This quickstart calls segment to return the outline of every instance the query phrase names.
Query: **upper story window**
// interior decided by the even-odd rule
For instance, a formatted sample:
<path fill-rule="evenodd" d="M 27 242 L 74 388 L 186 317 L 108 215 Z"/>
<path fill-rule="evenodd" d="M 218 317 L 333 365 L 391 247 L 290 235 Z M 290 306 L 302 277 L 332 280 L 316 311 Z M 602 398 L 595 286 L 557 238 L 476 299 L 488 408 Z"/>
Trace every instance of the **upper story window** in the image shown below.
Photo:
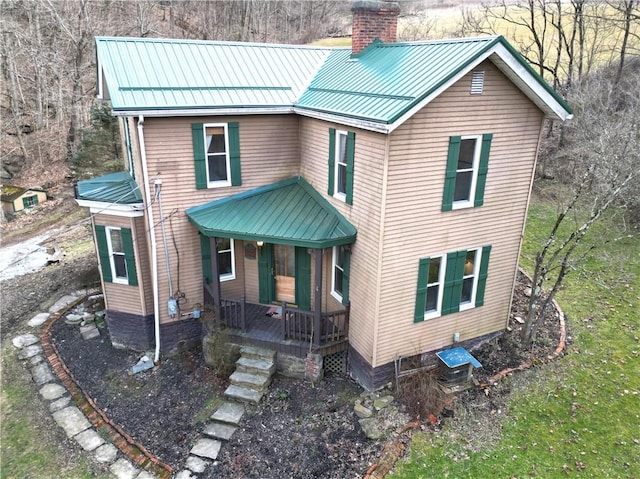
<path fill-rule="evenodd" d="M 329 172 L 328 183 L 328 194 L 348 204 L 352 204 L 353 200 L 353 180 L 355 148 L 355 132 L 342 131 L 331 128 L 329 131 L 329 161 L 328 168 Z"/>
<path fill-rule="evenodd" d="M 110 227 L 95 224 L 96 240 L 103 279 L 106 282 L 134 285 L 138 285 L 136 270 L 132 234 L 130 228 Z"/>
<path fill-rule="evenodd" d="M 206 159 L 207 178 L 209 187 L 224 186 L 230 186 L 230 165 L 228 153 L 227 124 L 220 124 L 218 125 L 205 125 L 204 132 L 205 137 Z"/>
<path fill-rule="evenodd" d="M 218 254 L 218 269 L 220 281 L 226 281 L 235 279 L 235 264 L 234 243 L 234 239 L 224 238 L 216 238 L 216 250 Z"/>
<path fill-rule="evenodd" d="M 196 188 L 201 189 L 234 186 L 241 186 L 241 178 L 239 132 L 239 125 L 237 121 L 227 123 L 215 123 L 208 124 L 196 123 L 192 124 L 192 137 L 195 166 Z"/>
<path fill-rule="evenodd" d="M 457 136 L 450 137 L 443 195 L 442 211 L 448 211 L 456 209 L 480 206 L 484 203 L 484 195 L 490 149 L 493 134 Z"/>
<path fill-rule="evenodd" d="M 418 322 L 483 305 L 491 246 L 487 245 L 481 248 L 451 252 L 445 255 L 423 258 L 419 261 L 417 290 L 414 321 Z"/>

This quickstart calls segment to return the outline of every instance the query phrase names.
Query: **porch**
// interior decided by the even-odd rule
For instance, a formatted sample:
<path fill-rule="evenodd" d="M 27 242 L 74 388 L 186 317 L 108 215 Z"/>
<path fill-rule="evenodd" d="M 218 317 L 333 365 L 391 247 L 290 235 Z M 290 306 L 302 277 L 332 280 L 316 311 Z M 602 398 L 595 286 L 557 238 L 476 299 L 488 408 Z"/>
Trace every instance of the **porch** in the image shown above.
<path fill-rule="evenodd" d="M 302 358 L 310 351 L 324 355 L 345 351 L 348 347 L 349 306 L 337 311 L 315 313 L 288 306 L 285 302 L 281 306 L 249 303 L 243 299 L 221 298 L 219 308 L 215 308 L 214 292 L 210 285 L 204 283 L 205 304 L 212 305 L 216 313 L 216 325 L 226 328 L 231 341 L 240 344 L 249 344 Z"/>

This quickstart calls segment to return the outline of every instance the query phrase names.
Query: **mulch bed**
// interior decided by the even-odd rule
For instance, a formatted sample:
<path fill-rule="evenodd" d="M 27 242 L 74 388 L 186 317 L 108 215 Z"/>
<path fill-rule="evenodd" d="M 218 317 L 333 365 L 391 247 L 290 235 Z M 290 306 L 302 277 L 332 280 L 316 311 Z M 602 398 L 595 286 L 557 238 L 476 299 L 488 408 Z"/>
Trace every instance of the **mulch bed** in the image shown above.
<path fill-rule="evenodd" d="M 224 443 L 217 461 L 198 477 L 227 479 L 236 478 L 336 478 L 361 477 L 377 459 L 384 446 L 384 441 L 371 441 L 364 436 L 353 410 L 354 401 L 362 391 L 351 379 L 337 375 L 331 375 L 315 387 L 308 381 L 276 377 L 259 406 L 249 405 L 240 427 L 230 441 Z M 140 354 L 112 348 L 106 330 L 102 328 L 100 339 L 82 340 L 78 326 L 67 325 L 62 318 L 50 328 L 52 340 L 64 362 L 83 389 L 114 423 L 119 425 L 148 450 L 177 471 L 181 470 L 192 446 L 201 434 L 208 419 L 220 403 L 227 381 L 217 377 L 214 371 L 206 366 L 200 350 L 188 351 L 174 357 L 164 359 L 160 367 L 130 375 L 131 368 L 140 358 Z M 527 300 L 525 292 L 529 282 L 521 274 L 515 291 L 509 332 L 472 352 L 484 366 L 473 374 L 482 383 L 502 369 L 516 367 L 525 362 L 538 363 L 553 354 L 559 339 L 557 316 L 551 311 L 540 329 L 537 342 L 532 348 L 523 349 L 519 341 L 519 323 L 512 318 L 523 317 Z M 458 401 L 472 400 L 483 391 L 478 388 L 459 396 Z"/>

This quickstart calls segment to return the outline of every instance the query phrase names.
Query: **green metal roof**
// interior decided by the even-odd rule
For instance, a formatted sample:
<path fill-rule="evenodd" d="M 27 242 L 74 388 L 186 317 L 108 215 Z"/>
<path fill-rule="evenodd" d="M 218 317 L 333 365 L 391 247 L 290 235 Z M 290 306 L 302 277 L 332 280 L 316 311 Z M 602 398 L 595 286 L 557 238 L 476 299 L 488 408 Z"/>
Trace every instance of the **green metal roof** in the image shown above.
<path fill-rule="evenodd" d="M 204 108 L 291 107 L 331 50 L 325 47 L 312 47 L 308 46 L 186 40 L 96 37 L 96 46 L 98 65 L 102 72 L 114 110 L 193 109 Z"/>
<path fill-rule="evenodd" d="M 198 206 L 187 209 L 186 214 L 191 222 L 203 235 L 299 246 L 314 248 L 323 248 L 355 242 L 357 230 L 302 177 L 294 177 L 285 180 Z"/>
<path fill-rule="evenodd" d="M 118 172 L 103 176 L 78 182 L 76 199 L 116 204 L 134 204 L 142 202 L 142 198 L 139 188 L 134 180 L 128 172 Z"/>
<path fill-rule="evenodd" d="M 565 119 L 571 117 L 572 110 L 502 36 L 396 43 L 374 42 L 355 56 L 349 48 L 329 48 L 265 44 L 177 40 L 96 37 L 99 73 L 103 74 L 115 113 L 124 114 L 208 114 L 253 113 L 257 111 L 295 112 L 356 126 L 389 132 L 415 111 L 433 99 L 446 87 L 486 59 L 490 59 L 547 115 Z"/>

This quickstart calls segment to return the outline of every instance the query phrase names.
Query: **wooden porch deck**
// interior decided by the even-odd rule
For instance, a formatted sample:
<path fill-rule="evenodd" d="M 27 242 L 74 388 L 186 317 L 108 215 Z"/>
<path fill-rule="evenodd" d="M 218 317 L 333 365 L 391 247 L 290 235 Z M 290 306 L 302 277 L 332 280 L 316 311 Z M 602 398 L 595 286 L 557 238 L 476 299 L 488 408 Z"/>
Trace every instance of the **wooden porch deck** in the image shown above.
<path fill-rule="evenodd" d="M 295 339 L 284 339 L 284 326 L 283 321 L 290 321 L 281 317 L 271 316 L 267 314 L 277 306 L 272 306 L 246 303 L 244 307 L 245 319 L 245 330 L 238 328 L 227 328 L 227 332 L 232 342 L 239 344 L 248 344 L 273 350 L 298 357 L 305 357 L 310 351 L 324 355 L 345 351 L 348 347 L 348 340 L 344 339 L 323 344 L 319 346 L 313 345 L 310 340 L 306 341 Z M 225 314 L 223 306 L 221 313 L 224 319 Z"/>

